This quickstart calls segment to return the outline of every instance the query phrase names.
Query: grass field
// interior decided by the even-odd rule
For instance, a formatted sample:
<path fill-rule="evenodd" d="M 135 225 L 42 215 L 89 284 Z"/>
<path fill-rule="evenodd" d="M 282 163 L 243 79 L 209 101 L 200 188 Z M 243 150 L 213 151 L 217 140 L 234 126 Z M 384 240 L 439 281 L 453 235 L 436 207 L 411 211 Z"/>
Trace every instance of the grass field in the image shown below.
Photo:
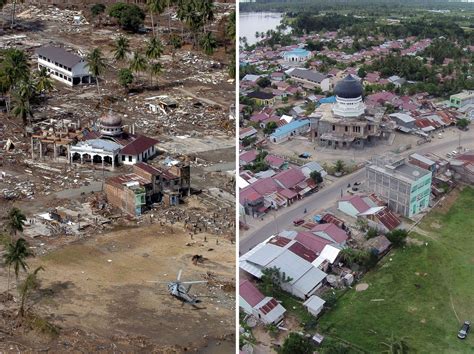
<path fill-rule="evenodd" d="M 350 291 L 340 298 L 334 309 L 321 317 L 318 329 L 330 337 L 342 339 L 370 352 L 379 352 L 385 348 L 379 344 L 392 335 L 396 338 L 406 340 L 411 352 L 426 353 L 474 353 L 474 330 L 466 340 L 459 340 L 456 336 L 463 320 L 474 322 L 474 188 L 465 188 L 451 207 L 447 210 L 434 210 L 421 222 L 419 233 L 409 235 L 417 240 L 424 241 L 418 245 L 412 245 L 393 251 L 385 257 L 376 269 L 366 275 L 361 282 L 369 283 L 369 288 L 363 292 Z"/>

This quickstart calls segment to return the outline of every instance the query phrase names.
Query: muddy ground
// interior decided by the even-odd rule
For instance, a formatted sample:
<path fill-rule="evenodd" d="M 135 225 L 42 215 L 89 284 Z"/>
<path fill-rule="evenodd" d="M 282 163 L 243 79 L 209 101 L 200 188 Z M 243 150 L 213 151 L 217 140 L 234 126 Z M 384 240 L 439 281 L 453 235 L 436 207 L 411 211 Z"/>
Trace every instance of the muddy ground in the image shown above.
<path fill-rule="evenodd" d="M 146 227 L 110 232 L 99 237 L 77 242 L 30 261 L 31 269 L 42 266 L 46 269 L 40 273 L 41 289 L 31 297 L 30 308 L 54 325 L 67 330 L 73 328 L 96 335 L 100 338 L 109 340 L 109 344 L 119 343 L 126 338 L 143 338 L 148 344 L 147 348 L 172 348 L 178 350 L 190 350 L 204 347 L 210 342 L 228 341 L 222 345 L 233 345 L 234 336 L 235 290 L 234 244 L 222 237 L 216 245 L 216 237 L 208 234 L 194 235 L 192 241 L 189 235 L 180 231 L 180 225 L 166 226 L 155 224 Z M 190 293 L 203 300 L 198 309 L 182 304 L 167 293 L 166 286 L 148 282 L 174 280 L 179 269 L 183 269 L 182 280 L 210 280 L 207 284 L 194 285 Z M 3 348 L 7 350 L 9 341 L 37 350 L 48 346 L 54 348 L 67 339 L 60 337 L 52 342 L 42 337 L 39 343 L 36 336 L 25 336 L 21 332 L 3 338 Z M 191 258 L 196 253 L 208 258 L 201 264 L 193 265 Z M 5 280 L 5 268 L 0 273 Z M 10 303 L 9 308 L 14 308 L 16 304 Z"/>

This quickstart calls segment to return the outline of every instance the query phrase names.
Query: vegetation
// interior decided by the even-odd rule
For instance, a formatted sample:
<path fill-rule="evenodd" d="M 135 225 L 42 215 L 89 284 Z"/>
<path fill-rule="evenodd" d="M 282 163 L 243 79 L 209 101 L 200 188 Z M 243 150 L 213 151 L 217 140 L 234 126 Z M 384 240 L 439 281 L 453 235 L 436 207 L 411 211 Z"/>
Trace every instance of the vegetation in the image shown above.
<path fill-rule="evenodd" d="M 268 170 L 269 166 L 265 159 L 266 155 L 267 156 L 268 152 L 264 151 L 260 151 L 253 162 L 244 166 L 244 170 L 249 170 L 255 173 Z"/>
<path fill-rule="evenodd" d="M 438 352 L 467 353 L 474 349 L 474 338 L 468 337 L 465 341 L 461 341 L 455 336 L 460 327 L 460 322 L 473 317 L 474 289 L 472 280 L 472 255 L 474 251 L 471 232 L 474 228 L 474 220 L 471 216 L 474 199 L 474 188 L 466 187 L 448 211 L 431 211 L 418 226 L 426 236 L 412 233 L 411 236 L 421 242 L 421 246 L 411 245 L 392 250 L 382 261 L 376 272 L 368 272 L 361 281 L 370 285 L 367 290 L 359 292 L 350 290 L 340 297 L 336 306 L 319 319 L 319 329 L 323 334 L 332 335 L 363 348 L 368 352 L 380 352 L 388 349 L 383 343 L 402 341 L 408 345 L 410 352 Z M 394 340 L 386 340 L 393 336 Z"/>
<path fill-rule="evenodd" d="M 87 66 L 90 72 L 95 78 L 99 97 L 101 97 L 100 93 L 99 80 L 100 77 L 103 73 L 105 69 L 105 60 L 103 57 L 101 50 L 99 48 L 95 48 L 88 54 L 86 58 Z"/>
<path fill-rule="evenodd" d="M 405 245 L 406 239 L 408 235 L 408 234 L 407 230 L 401 229 L 396 229 L 386 234 L 386 236 L 389 241 L 396 247 L 400 247 L 404 245 Z"/>
<path fill-rule="evenodd" d="M 261 285 L 266 295 L 271 294 L 270 296 L 274 296 L 275 291 L 281 290 L 281 286 L 285 283 L 291 282 L 292 278 L 286 276 L 285 272 L 281 272 L 279 268 L 274 267 L 270 268 L 266 268 L 262 270 Z"/>
<path fill-rule="evenodd" d="M 26 262 L 26 258 L 34 254 L 29 250 L 29 246 L 25 239 L 20 238 L 15 242 L 10 242 L 7 246 L 3 258 L 5 264 L 8 268 L 7 293 L 9 293 L 10 283 L 11 267 L 13 267 L 15 275 L 16 280 L 18 281 L 19 273 L 20 269 L 27 270 L 28 266 Z"/>
<path fill-rule="evenodd" d="M 145 18 L 145 14 L 142 9 L 138 6 L 134 4 L 128 4 L 119 2 L 110 6 L 109 11 L 109 15 L 117 19 L 118 23 L 123 29 L 134 32 L 138 32 L 143 24 Z"/>
<path fill-rule="evenodd" d="M 266 135 L 271 135 L 276 130 L 278 126 L 276 122 L 270 121 L 272 122 L 268 122 L 263 130 L 263 133 Z"/>
<path fill-rule="evenodd" d="M 126 36 L 121 35 L 115 40 L 114 45 L 114 59 L 118 61 L 122 61 L 126 59 L 128 52 L 129 54 L 130 48 L 129 40 Z"/>
<path fill-rule="evenodd" d="M 345 168 L 345 165 L 343 161 L 341 160 L 336 160 L 334 164 L 334 168 L 336 172 L 341 173 L 343 173 Z"/>
<path fill-rule="evenodd" d="M 26 278 L 19 287 L 19 292 L 21 300 L 19 313 L 22 318 L 25 314 L 25 306 L 29 296 L 32 292 L 38 288 L 40 284 L 39 280 L 37 276 L 38 272 L 45 269 L 41 266 L 36 268 L 33 272 L 28 274 Z"/>
<path fill-rule="evenodd" d="M 119 70 L 118 74 L 118 78 L 120 85 L 124 87 L 127 91 L 129 88 L 129 87 L 133 82 L 134 77 L 132 72 L 130 69 L 126 68 L 123 68 Z"/>
<path fill-rule="evenodd" d="M 313 353 L 314 349 L 315 349 L 313 345 L 310 341 L 310 339 L 298 333 L 291 332 L 286 338 L 282 346 L 278 351 L 279 354 L 296 354 L 294 353 L 303 354 L 309 354 Z"/>
<path fill-rule="evenodd" d="M 470 120 L 465 118 L 462 118 L 457 121 L 456 125 L 462 129 L 466 129 L 470 123 Z"/>
<path fill-rule="evenodd" d="M 323 182 L 323 178 L 320 172 L 316 171 L 312 171 L 310 174 L 310 178 L 316 183 L 319 184 Z"/>
<path fill-rule="evenodd" d="M 100 3 L 96 4 L 94 4 L 91 8 L 91 13 L 94 18 L 99 16 L 105 12 L 106 7 L 104 4 Z"/>
<path fill-rule="evenodd" d="M 164 12 L 166 5 L 167 0 L 147 0 L 146 3 L 148 9 L 150 13 L 152 25 L 153 36 L 156 36 L 155 35 L 154 14 L 161 14 Z"/>
<path fill-rule="evenodd" d="M 14 207 L 10 209 L 10 210 L 7 217 L 7 221 L 6 225 L 9 230 L 11 235 L 17 235 L 17 232 L 23 232 L 23 227 L 26 220 L 26 217 L 21 210 L 15 207 Z"/>
<path fill-rule="evenodd" d="M 202 36 L 200 40 L 200 45 L 202 49 L 206 55 L 212 55 L 217 47 L 217 42 L 214 36 L 211 32 L 208 32 Z"/>

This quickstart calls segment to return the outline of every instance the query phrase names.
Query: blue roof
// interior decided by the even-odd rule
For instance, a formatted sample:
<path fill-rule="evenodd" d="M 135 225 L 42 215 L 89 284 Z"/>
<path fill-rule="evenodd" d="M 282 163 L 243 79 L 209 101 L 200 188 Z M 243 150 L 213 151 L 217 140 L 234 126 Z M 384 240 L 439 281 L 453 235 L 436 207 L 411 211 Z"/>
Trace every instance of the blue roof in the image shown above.
<path fill-rule="evenodd" d="M 331 97 L 321 98 L 319 101 L 319 103 L 323 104 L 326 103 L 335 103 L 336 101 L 336 97 L 334 96 L 329 96 Z"/>
<path fill-rule="evenodd" d="M 305 57 L 311 54 L 310 53 L 310 52 L 304 49 L 300 48 L 297 48 L 290 51 L 286 51 L 284 54 L 284 56 L 290 55 L 293 56 L 298 56 Z"/>
<path fill-rule="evenodd" d="M 295 120 L 279 128 L 277 128 L 271 136 L 272 137 L 278 137 L 289 133 L 294 130 L 310 124 L 310 122 L 307 118 L 303 120 Z"/>

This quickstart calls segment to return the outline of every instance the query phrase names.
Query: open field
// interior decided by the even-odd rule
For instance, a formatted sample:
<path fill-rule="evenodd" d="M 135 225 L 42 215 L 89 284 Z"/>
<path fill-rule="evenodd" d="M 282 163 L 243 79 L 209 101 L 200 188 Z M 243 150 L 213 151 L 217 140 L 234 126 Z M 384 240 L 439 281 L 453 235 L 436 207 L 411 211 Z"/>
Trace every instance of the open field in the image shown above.
<path fill-rule="evenodd" d="M 44 256 L 31 260 L 30 268 L 42 265 L 46 270 L 40 273 L 41 289 L 32 299 L 33 309 L 41 316 L 60 328 L 60 333 L 67 332 L 72 329 L 93 333 L 100 338 L 107 338 L 106 343 L 117 343 L 117 338 L 142 339 L 156 348 L 182 351 L 205 347 L 211 343 L 221 342 L 219 348 L 233 350 L 235 298 L 234 244 L 221 237 L 217 246 L 214 235 L 206 234 L 195 235 L 192 241 L 177 223 L 173 227 L 154 224 L 147 227 L 119 230 L 60 248 Z M 183 269 L 182 280 L 209 280 L 209 284 L 200 284 L 192 287 L 190 293 L 201 298 L 200 310 L 182 304 L 168 294 L 166 287 L 147 282 L 151 280 L 166 281 L 174 280 L 179 269 Z M 30 348 L 56 347 L 49 342 L 30 343 L 27 336 L 7 339 Z M 195 254 L 203 255 L 207 259 L 201 264 L 193 265 L 190 258 Z M 136 351 L 137 347 L 127 346 L 121 349 Z"/>
<path fill-rule="evenodd" d="M 351 290 L 342 297 L 335 308 L 320 319 L 320 330 L 332 337 L 342 339 L 371 352 L 382 350 L 380 343 L 386 341 L 393 334 L 395 338 L 404 339 L 413 352 L 426 353 L 472 353 L 474 349 L 474 338 L 472 334 L 463 342 L 456 337 L 462 321 L 474 319 L 474 218 L 472 218 L 472 207 L 474 203 L 474 189 L 466 187 L 449 208 L 449 198 L 427 216 L 419 226 L 423 234 L 411 234 L 415 239 L 410 246 L 394 251 L 387 255 L 376 269 L 365 276 L 363 282 L 369 284 L 368 290 L 358 292 Z"/>

